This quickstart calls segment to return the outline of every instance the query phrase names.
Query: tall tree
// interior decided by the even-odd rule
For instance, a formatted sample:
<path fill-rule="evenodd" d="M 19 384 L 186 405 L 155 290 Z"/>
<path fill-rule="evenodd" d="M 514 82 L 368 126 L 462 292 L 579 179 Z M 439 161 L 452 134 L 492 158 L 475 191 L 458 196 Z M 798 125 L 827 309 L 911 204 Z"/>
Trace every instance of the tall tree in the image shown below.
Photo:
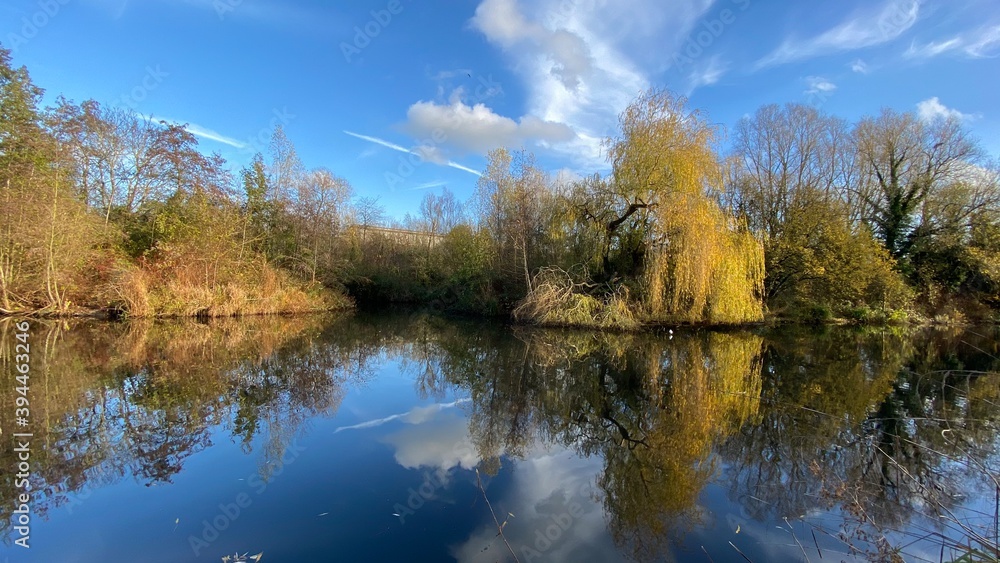
<path fill-rule="evenodd" d="M 269 247 L 268 240 L 270 235 L 273 213 L 270 203 L 267 199 L 269 189 L 266 166 L 260 153 L 256 153 L 250 165 L 241 170 L 241 177 L 245 200 L 243 212 L 244 217 L 241 250 L 241 259 L 248 244 L 252 249 L 269 255 Z"/>
<path fill-rule="evenodd" d="M 270 144 L 271 163 L 269 169 L 270 173 L 269 184 L 272 191 L 269 195 L 270 199 L 284 205 L 288 204 L 297 190 L 297 186 L 305 173 L 303 165 L 292 142 L 288 138 L 282 126 L 278 125 L 273 132 Z"/>
<path fill-rule="evenodd" d="M 47 311 L 64 311 L 97 239 L 98 232 L 83 206 L 74 196 L 68 176 L 60 165 L 64 157 L 53 137 L 45 130 L 37 107 L 42 91 L 33 84 L 25 68 L 13 68 L 9 51 L 0 47 L 0 310 L 11 312 L 26 308 Z"/>
<path fill-rule="evenodd" d="M 444 187 L 440 195 L 430 192 L 423 197 L 420 204 L 420 214 L 424 224 L 429 232 L 436 235 L 445 234 L 462 222 L 464 212 L 462 204 L 449 189 Z"/>
<path fill-rule="evenodd" d="M 478 215 L 477 220 L 480 229 L 488 233 L 494 245 L 494 270 L 508 276 L 515 273 L 524 280 L 524 292 L 531 290 L 531 278 L 541 226 L 540 196 L 546 189 L 546 177 L 536 164 L 533 156 L 523 151 L 512 155 L 507 149 L 503 148 L 489 152 L 487 170 L 479 179 L 474 197 L 474 207 Z"/>
<path fill-rule="evenodd" d="M 634 216 L 649 216 L 641 223 L 632 223 L 638 232 L 647 231 L 639 246 L 644 248 L 649 264 L 636 269 L 644 276 L 643 292 L 651 317 L 681 320 L 724 322 L 743 322 L 762 318 L 763 253 L 760 244 L 724 213 L 710 194 L 722 187 L 722 166 L 715 149 L 717 130 L 700 114 L 687 108 L 685 99 L 663 90 L 652 90 L 639 96 L 620 116 L 620 135 L 607 141 L 609 158 L 613 164 L 612 198 L 620 215 L 603 227 L 609 232 L 616 231 Z"/>
<path fill-rule="evenodd" d="M 762 107 L 751 117 L 745 117 L 737 124 L 734 145 L 736 163 L 734 187 L 738 193 L 738 209 L 747 219 L 750 227 L 773 239 L 779 236 L 791 210 L 817 197 L 830 201 L 838 198 L 847 191 L 845 183 L 851 177 L 851 171 L 842 169 L 847 159 L 839 155 L 854 151 L 847 134 L 847 126 L 842 120 L 824 115 L 813 107 L 797 104 L 783 106 L 771 105 Z"/>
<path fill-rule="evenodd" d="M 868 207 L 866 217 L 888 251 L 896 258 L 905 257 L 918 239 L 932 235 L 933 229 L 921 220 L 919 211 L 926 201 L 954 179 L 961 167 L 980 158 L 980 149 L 964 129 L 957 118 L 940 119 L 927 124 L 911 113 L 899 113 L 886 109 L 877 117 L 863 119 L 855 128 L 854 135 L 859 161 L 865 172 L 857 191 Z"/>
<path fill-rule="evenodd" d="M 329 267 L 332 263 L 332 252 L 335 238 L 340 232 L 344 223 L 344 216 L 348 211 L 348 203 L 352 194 L 352 188 L 346 180 L 335 175 L 329 170 L 320 168 L 309 172 L 299 184 L 295 207 L 296 216 L 302 223 L 300 230 L 301 235 L 300 246 L 303 261 L 308 267 L 312 281 L 316 281 L 318 272 L 323 265 Z"/>

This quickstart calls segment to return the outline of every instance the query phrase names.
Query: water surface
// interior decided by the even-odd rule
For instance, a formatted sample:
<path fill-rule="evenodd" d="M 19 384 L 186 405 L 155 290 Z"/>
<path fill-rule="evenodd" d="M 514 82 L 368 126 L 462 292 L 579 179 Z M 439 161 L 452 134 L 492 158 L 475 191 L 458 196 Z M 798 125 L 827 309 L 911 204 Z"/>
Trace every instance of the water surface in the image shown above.
<path fill-rule="evenodd" d="M 985 560 L 996 537 L 997 422 L 1000 418 L 997 335 L 990 330 L 908 333 L 902 330 L 803 329 L 751 332 L 680 331 L 672 335 L 614 335 L 576 331 L 533 330 L 411 314 L 118 324 L 31 322 L 30 549 L 17 546 L 18 461 L 13 323 L 0 324 L 4 378 L 0 387 L 0 508 L 4 537 L 0 558 L 12 562 L 116 562 L 241 561 L 289 562 L 320 561 L 543 561 L 774 561 L 867 560 L 897 554 L 907 561 Z"/>

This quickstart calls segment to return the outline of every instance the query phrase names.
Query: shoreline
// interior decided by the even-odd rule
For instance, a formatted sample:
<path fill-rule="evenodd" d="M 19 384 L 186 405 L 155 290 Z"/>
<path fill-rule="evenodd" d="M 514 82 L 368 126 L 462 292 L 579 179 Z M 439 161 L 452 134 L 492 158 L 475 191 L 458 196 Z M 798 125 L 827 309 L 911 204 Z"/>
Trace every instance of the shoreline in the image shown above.
<path fill-rule="evenodd" d="M 673 323 L 668 321 L 643 322 L 632 328 L 583 324 L 543 324 L 516 320 L 512 314 L 494 315 L 485 313 L 446 309 L 420 304 L 360 305 L 352 296 L 350 304 L 330 307 L 268 311 L 256 311 L 252 310 L 220 314 L 205 312 L 190 314 L 173 313 L 133 316 L 122 310 L 114 307 L 94 308 L 77 308 L 61 312 L 42 309 L 18 311 L 0 310 L 0 321 L 7 319 L 37 319 L 60 320 L 80 319 L 101 321 L 114 323 L 132 320 L 181 320 L 235 319 L 246 317 L 286 317 L 328 313 L 361 311 L 379 313 L 400 308 L 424 312 L 445 317 L 455 316 L 499 323 L 514 327 L 565 330 L 577 330 L 594 332 L 628 334 L 652 334 L 676 330 L 742 331 L 790 326 L 815 327 L 875 327 L 948 328 L 998 325 L 1000 319 L 980 319 L 961 321 L 951 320 L 941 321 L 917 315 L 911 315 L 905 320 L 874 319 L 870 321 L 836 317 L 819 320 L 813 320 L 784 315 L 765 316 L 763 320 L 741 323 L 682 322 Z"/>

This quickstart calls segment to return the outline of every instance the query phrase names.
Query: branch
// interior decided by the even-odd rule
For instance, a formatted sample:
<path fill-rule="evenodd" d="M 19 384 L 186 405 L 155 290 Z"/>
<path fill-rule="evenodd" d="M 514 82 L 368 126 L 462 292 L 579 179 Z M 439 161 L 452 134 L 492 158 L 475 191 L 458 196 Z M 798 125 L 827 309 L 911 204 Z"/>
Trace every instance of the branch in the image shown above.
<path fill-rule="evenodd" d="M 520 563 L 514 551 L 508 542 L 503 532 L 503 527 L 499 522 L 487 496 L 482 484 L 478 468 L 476 467 L 477 483 L 483 495 L 485 501 L 490 511 L 498 530 L 498 534 L 502 539 L 516 562 Z"/>
<path fill-rule="evenodd" d="M 658 204 L 648 204 L 638 199 L 637 202 L 630 204 L 625 213 L 620 217 L 610 222 L 606 226 L 607 232 L 610 234 L 614 233 L 624 222 L 641 209 L 654 209 Z"/>

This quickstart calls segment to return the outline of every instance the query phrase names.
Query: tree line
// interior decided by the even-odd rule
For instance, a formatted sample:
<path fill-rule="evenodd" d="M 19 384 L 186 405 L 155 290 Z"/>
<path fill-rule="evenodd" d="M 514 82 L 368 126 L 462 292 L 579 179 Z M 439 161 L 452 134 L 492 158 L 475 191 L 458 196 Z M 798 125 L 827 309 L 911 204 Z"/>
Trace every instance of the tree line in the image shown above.
<path fill-rule="evenodd" d="M 773 317 L 823 322 L 834 317 L 863 322 L 992 320 L 1000 293 L 1000 169 L 956 117 L 928 121 L 889 109 L 851 123 L 804 104 L 769 105 L 740 120 L 729 134 L 729 148 L 721 148 L 725 132 L 678 95 L 655 89 L 638 97 L 620 116 L 619 134 L 604 143 L 612 171 L 568 182 L 547 175 L 528 152 L 493 151 L 473 197 L 466 205 L 465 220 L 427 253 L 397 247 L 384 262 L 367 262 L 365 276 L 382 297 L 438 301 L 467 310 L 511 313 L 520 320 L 545 324 L 632 328 L 653 323 L 743 323 Z"/>
<path fill-rule="evenodd" d="M 0 313 L 64 313 L 104 308 L 130 315 L 223 315 L 314 310 L 350 306 L 351 300 L 412 302 L 541 324 L 633 328 L 661 323 L 739 324 L 774 317 L 821 320 L 838 317 L 864 321 L 927 319 L 946 321 L 992 318 L 1000 292 L 1000 169 L 957 119 L 925 120 L 889 109 L 851 123 L 805 105 L 765 106 L 727 132 L 672 92 L 654 89 L 640 95 L 620 116 L 618 134 L 604 143 L 611 171 L 570 181 L 548 174 L 527 150 L 493 150 L 472 197 L 463 203 L 448 188 L 426 194 L 416 214 L 391 219 L 375 197 L 357 197 L 349 182 L 326 168 L 306 169 L 281 127 L 275 128 L 268 151 L 234 173 L 219 154 L 205 155 L 187 128 L 89 100 L 78 104 L 60 97 L 53 107 L 39 108 L 42 93 L 24 69 L 12 67 L 9 51 L 0 50 Z M 401 238 L 374 227 L 391 226 L 428 235 Z"/>

